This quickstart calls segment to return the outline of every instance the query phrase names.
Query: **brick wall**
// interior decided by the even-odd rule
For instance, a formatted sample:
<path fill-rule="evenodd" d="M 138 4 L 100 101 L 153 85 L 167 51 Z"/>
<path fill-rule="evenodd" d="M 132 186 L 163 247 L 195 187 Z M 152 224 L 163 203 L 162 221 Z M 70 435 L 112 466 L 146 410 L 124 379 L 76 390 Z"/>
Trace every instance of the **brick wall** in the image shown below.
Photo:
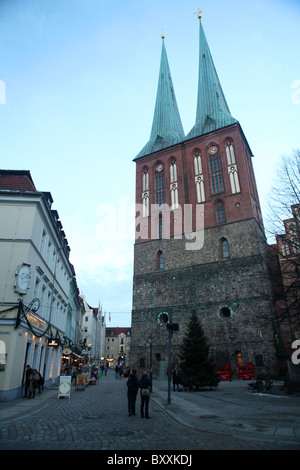
<path fill-rule="evenodd" d="M 158 354 L 161 360 L 168 360 L 168 334 L 165 325 L 161 326 L 158 321 L 159 313 L 173 311 L 173 321 L 179 323 L 180 331 L 172 336 L 173 362 L 177 362 L 178 350 L 186 328 L 191 310 L 196 310 L 211 345 L 212 355 L 229 355 L 234 369 L 236 361 L 235 355 L 237 351 L 242 353 L 244 361 L 255 361 L 257 356 L 263 356 L 264 367 L 256 367 L 256 372 L 274 370 L 276 366 L 272 323 L 273 315 L 273 293 L 265 260 L 265 246 L 258 236 L 257 223 L 253 219 L 223 227 L 221 231 L 216 227 L 206 230 L 204 248 L 198 252 L 186 252 L 184 240 L 159 240 L 135 245 L 135 272 L 133 290 L 132 341 L 131 356 L 135 366 L 139 368 L 139 359 L 145 357 L 147 363 L 149 356 L 148 338 L 150 333 L 154 334 L 153 348 L 154 362 Z M 219 237 L 227 235 L 231 257 L 225 260 L 220 258 Z M 166 267 L 162 270 L 156 269 L 155 253 L 160 247 L 166 256 Z M 227 308 L 226 313 L 231 312 L 228 317 L 223 314 L 222 308 Z"/>

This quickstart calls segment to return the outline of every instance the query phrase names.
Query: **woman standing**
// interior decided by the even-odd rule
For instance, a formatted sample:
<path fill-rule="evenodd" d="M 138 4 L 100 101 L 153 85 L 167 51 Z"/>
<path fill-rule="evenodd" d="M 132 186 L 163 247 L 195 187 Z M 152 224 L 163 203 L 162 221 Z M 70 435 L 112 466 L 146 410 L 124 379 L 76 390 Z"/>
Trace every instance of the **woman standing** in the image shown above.
<path fill-rule="evenodd" d="M 141 409 L 140 407 L 141 414 L 141 418 L 145 418 L 150 419 L 149 412 L 150 391 L 150 387 L 151 383 L 146 371 L 144 371 L 143 375 L 139 383 L 139 387 L 141 388 Z"/>

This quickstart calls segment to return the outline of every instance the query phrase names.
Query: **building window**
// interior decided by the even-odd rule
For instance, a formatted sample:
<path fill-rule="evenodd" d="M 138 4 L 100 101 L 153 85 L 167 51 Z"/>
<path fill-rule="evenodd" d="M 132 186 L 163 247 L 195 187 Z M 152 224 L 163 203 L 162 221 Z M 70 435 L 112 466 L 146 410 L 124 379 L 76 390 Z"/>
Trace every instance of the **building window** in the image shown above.
<path fill-rule="evenodd" d="M 198 153 L 194 155 L 194 160 L 195 180 L 197 198 L 197 202 L 200 203 L 205 201 L 204 182 L 203 175 L 201 157 L 201 155 L 202 154 Z"/>
<path fill-rule="evenodd" d="M 229 307 L 222 307 L 220 310 L 220 312 L 221 316 L 225 318 L 229 318 L 231 315 L 231 311 Z"/>
<path fill-rule="evenodd" d="M 236 163 L 234 150 L 232 141 L 228 140 L 225 145 L 225 149 L 226 153 L 227 161 L 228 166 L 232 165 Z"/>
<path fill-rule="evenodd" d="M 229 258 L 229 247 L 228 242 L 226 238 L 222 238 L 221 241 L 220 245 L 221 251 L 221 258 L 224 259 Z"/>
<path fill-rule="evenodd" d="M 42 256 L 44 256 L 44 252 L 46 240 L 47 233 L 46 233 L 45 229 L 43 229 L 41 241 L 40 248 L 40 252 Z"/>
<path fill-rule="evenodd" d="M 228 169 L 228 173 L 230 181 L 232 195 L 233 194 L 240 192 L 240 188 L 238 172 L 235 156 L 234 149 L 232 141 L 228 140 L 225 145 L 225 149 L 226 153 Z"/>
<path fill-rule="evenodd" d="M 39 297 L 40 281 L 40 280 L 37 276 L 36 280 L 34 290 L 33 298 L 37 298 Z"/>
<path fill-rule="evenodd" d="M 255 355 L 255 363 L 257 367 L 263 367 L 264 365 L 263 355 Z"/>
<path fill-rule="evenodd" d="M 164 174 L 164 170 L 162 165 L 158 165 L 155 172 L 155 198 L 156 204 L 160 205 L 165 203 L 165 191 Z"/>
<path fill-rule="evenodd" d="M 157 253 L 157 269 L 163 269 L 164 267 L 164 258 L 163 253 L 160 249 Z"/>
<path fill-rule="evenodd" d="M 231 190 L 232 194 L 236 194 L 236 193 L 240 192 L 239 178 L 238 176 L 237 165 L 233 165 L 229 167 L 228 168 L 228 172 L 231 186 Z"/>
<path fill-rule="evenodd" d="M 147 169 L 145 169 L 143 175 L 143 191 L 148 191 L 149 189 L 149 174 Z"/>
<path fill-rule="evenodd" d="M 52 244 L 50 240 L 48 242 L 46 257 L 46 261 L 49 266 L 51 254 L 52 248 Z"/>
<path fill-rule="evenodd" d="M 217 147 L 211 147 L 209 150 L 209 164 L 211 180 L 212 188 L 212 193 L 216 193 L 220 192 L 224 190 L 220 159 L 218 155 L 218 151 Z"/>
<path fill-rule="evenodd" d="M 148 217 L 149 215 L 149 173 L 147 169 L 145 169 L 143 175 L 142 195 L 143 213 L 143 217 Z"/>
<path fill-rule="evenodd" d="M 161 212 L 159 215 L 158 235 L 160 239 L 163 237 L 163 217 Z"/>
<path fill-rule="evenodd" d="M 226 219 L 225 218 L 225 210 L 222 202 L 218 202 L 216 210 L 217 220 L 218 223 L 224 223 Z"/>
<path fill-rule="evenodd" d="M 170 182 L 171 204 L 172 208 L 177 208 L 179 207 L 178 196 L 178 191 L 177 172 L 177 166 L 175 161 L 173 161 L 170 166 Z"/>

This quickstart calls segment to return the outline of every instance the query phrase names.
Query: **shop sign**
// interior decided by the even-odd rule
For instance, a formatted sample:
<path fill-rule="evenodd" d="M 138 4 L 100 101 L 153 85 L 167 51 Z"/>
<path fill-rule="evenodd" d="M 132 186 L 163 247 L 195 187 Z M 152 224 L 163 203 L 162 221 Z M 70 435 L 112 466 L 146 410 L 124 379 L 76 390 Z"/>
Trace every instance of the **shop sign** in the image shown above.
<path fill-rule="evenodd" d="M 44 331 L 45 330 L 46 322 L 41 319 L 35 315 L 31 313 L 28 313 L 27 316 L 27 320 L 29 321 L 30 325 L 37 328 L 42 331 Z"/>
<path fill-rule="evenodd" d="M 71 388 L 71 376 L 61 376 L 60 379 L 58 394 L 58 398 L 62 397 L 69 398 L 70 398 Z"/>

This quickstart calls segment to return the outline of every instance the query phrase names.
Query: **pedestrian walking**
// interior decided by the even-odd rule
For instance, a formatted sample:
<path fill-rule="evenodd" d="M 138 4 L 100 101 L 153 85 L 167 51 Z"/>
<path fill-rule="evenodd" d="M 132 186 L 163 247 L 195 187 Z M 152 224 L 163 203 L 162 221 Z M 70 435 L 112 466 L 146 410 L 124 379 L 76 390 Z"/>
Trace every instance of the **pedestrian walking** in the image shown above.
<path fill-rule="evenodd" d="M 118 370 L 119 374 L 119 379 L 123 378 L 122 377 L 123 371 L 123 366 L 121 365 L 119 365 L 119 372 Z"/>
<path fill-rule="evenodd" d="M 25 395 L 23 396 L 27 397 L 27 393 L 29 388 L 29 378 L 32 372 L 32 370 L 30 366 L 31 365 L 27 365 L 26 367 L 25 380 Z"/>
<path fill-rule="evenodd" d="M 139 382 L 139 386 L 141 390 L 141 404 L 140 408 L 141 418 L 145 418 L 149 419 L 150 418 L 149 413 L 150 390 L 151 383 L 149 378 L 148 377 L 147 371 L 144 371 L 144 372 L 140 381 Z"/>
<path fill-rule="evenodd" d="M 37 369 L 33 369 L 32 372 L 29 377 L 29 399 L 35 397 L 36 389 L 38 388 L 39 376 L 36 370 Z"/>
<path fill-rule="evenodd" d="M 180 391 L 179 387 L 180 381 L 179 372 L 177 367 L 175 367 L 175 368 L 172 375 L 173 383 L 173 391 L 175 391 L 175 388 L 177 384 L 177 390 Z"/>
<path fill-rule="evenodd" d="M 116 365 L 115 370 L 115 378 L 118 379 L 119 375 L 119 369 L 118 365 Z"/>
<path fill-rule="evenodd" d="M 107 365 L 104 367 L 104 373 L 106 377 L 108 369 Z"/>
<path fill-rule="evenodd" d="M 136 371 L 135 369 L 131 369 L 129 377 L 127 381 L 127 386 L 128 406 L 128 412 L 129 416 L 136 415 L 135 407 L 137 394 L 139 386 L 139 382 L 137 377 L 136 375 Z"/>
<path fill-rule="evenodd" d="M 39 378 L 38 380 L 37 387 L 39 395 L 41 393 L 41 389 L 43 389 L 44 381 L 44 380 L 41 374 L 39 374 L 41 373 L 37 371 L 37 374 Z"/>

